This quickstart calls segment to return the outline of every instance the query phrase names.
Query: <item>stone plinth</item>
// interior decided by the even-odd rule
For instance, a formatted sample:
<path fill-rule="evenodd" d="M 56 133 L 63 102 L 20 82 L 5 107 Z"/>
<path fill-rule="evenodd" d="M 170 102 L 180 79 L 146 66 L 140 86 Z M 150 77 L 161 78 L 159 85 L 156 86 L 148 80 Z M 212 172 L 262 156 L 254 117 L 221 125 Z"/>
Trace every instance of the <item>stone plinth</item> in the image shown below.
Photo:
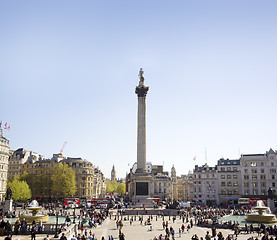
<path fill-rule="evenodd" d="M 11 199 L 9 200 L 5 200 L 5 204 L 3 210 L 5 212 L 9 211 L 10 213 L 13 209 L 12 206 L 13 200 Z"/>

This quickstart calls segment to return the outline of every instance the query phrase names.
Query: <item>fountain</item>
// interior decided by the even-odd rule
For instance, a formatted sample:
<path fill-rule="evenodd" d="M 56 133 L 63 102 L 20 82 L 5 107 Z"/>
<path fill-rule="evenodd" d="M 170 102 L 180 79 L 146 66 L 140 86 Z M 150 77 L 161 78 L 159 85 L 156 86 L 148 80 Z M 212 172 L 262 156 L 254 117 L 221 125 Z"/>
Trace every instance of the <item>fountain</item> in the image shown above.
<path fill-rule="evenodd" d="M 257 206 L 252 208 L 252 212 L 246 215 L 246 221 L 256 223 L 273 223 L 277 222 L 276 216 L 273 214 L 271 212 L 269 208 L 265 206 L 262 200 L 258 200 L 257 202 Z"/>
<path fill-rule="evenodd" d="M 30 215 L 24 214 L 20 215 L 20 220 L 22 221 L 24 217 L 25 219 L 28 223 L 32 223 L 34 221 L 38 222 L 41 221 L 45 223 L 49 222 L 48 221 L 48 215 L 38 214 L 38 211 L 42 209 L 42 208 L 35 199 L 29 204 L 30 205 L 26 208 L 31 211 L 32 215 Z"/>

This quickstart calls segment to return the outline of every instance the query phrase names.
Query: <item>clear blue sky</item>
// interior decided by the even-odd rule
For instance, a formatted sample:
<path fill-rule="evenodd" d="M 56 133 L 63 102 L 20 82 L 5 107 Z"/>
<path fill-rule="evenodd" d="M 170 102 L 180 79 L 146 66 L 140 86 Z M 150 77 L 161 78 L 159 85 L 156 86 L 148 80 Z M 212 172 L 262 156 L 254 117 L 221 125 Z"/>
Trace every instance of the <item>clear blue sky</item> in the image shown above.
<path fill-rule="evenodd" d="M 59 152 L 64 142 L 68 142 L 64 150 L 64 156 L 81 157 L 92 162 L 102 170 L 106 177 L 110 177 L 110 172 L 114 163 L 119 177 L 124 177 L 128 169 L 128 164 L 132 165 L 136 161 L 137 99 L 134 91 L 138 81 L 138 71 L 141 66 L 145 73 L 145 82 L 150 88 L 147 97 L 147 160 L 155 164 L 164 164 L 166 170 L 170 171 L 171 165 L 175 165 L 178 175 L 185 174 L 197 164 L 205 164 L 205 148 L 209 165 L 214 165 L 219 158 L 238 158 L 239 153 L 263 153 L 271 148 L 277 150 L 277 115 L 276 111 L 277 91 L 277 1 L 236 0 L 230 1 L 165 1 L 161 0 L 151 1 L 20 1 L 13 0 L 0 2 L 0 101 L 1 111 L 0 120 L 11 124 L 11 131 L 5 134 L 10 140 L 11 149 L 23 148 L 37 152 L 47 157 Z M 197 160 L 193 161 L 195 155 Z"/>

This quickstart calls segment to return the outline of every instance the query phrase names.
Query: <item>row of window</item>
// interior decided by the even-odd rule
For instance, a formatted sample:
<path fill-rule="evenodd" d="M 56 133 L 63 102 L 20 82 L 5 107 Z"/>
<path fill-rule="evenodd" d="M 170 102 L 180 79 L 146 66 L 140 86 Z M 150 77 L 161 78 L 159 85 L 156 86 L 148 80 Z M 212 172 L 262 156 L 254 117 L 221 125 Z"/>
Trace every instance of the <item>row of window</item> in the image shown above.
<path fill-rule="evenodd" d="M 232 175 L 227 175 L 227 180 L 228 179 L 232 179 Z M 233 179 L 238 179 L 238 175 L 233 175 Z M 221 179 L 225 179 L 225 177 L 226 175 L 221 175 Z"/>
<path fill-rule="evenodd" d="M 234 183 L 230 182 L 225 183 L 227 182 L 221 182 L 221 186 L 223 187 L 226 186 L 230 187 L 233 186 L 237 187 L 238 186 L 238 182 L 232 182 Z"/>
<path fill-rule="evenodd" d="M 226 167 L 222 167 L 221 166 L 220 171 L 225 171 L 226 168 L 226 171 L 237 171 L 238 170 L 237 167 L 233 167 L 233 169 L 230 167 L 224 168 Z"/>
<path fill-rule="evenodd" d="M 252 175 L 251 177 L 248 175 L 244 175 L 244 180 L 250 180 L 248 179 L 257 180 L 258 179 L 258 175 Z M 266 179 L 266 175 L 260 175 L 260 179 Z M 271 179 L 275 180 L 273 179 L 275 179 L 275 175 L 271 175 Z"/>
<path fill-rule="evenodd" d="M 266 165 L 266 163 L 264 162 L 256 162 L 254 161 L 252 162 L 248 163 L 250 162 L 245 162 L 244 165 L 246 167 L 250 166 L 253 167 L 261 166 L 262 167 Z M 274 162 L 271 162 L 270 165 L 273 166 L 274 166 Z"/>
<path fill-rule="evenodd" d="M 253 189 L 251 192 L 249 189 L 245 189 L 244 195 L 261 195 L 259 194 L 263 195 L 267 195 L 267 190 L 265 189 L 261 189 L 261 192 L 259 193 L 258 189 Z M 276 194 L 276 190 L 273 190 L 273 193 Z"/>
<path fill-rule="evenodd" d="M 257 172 L 258 174 L 258 170 L 256 169 L 251 169 L 251 172 L 256 174 Z M 270 173 L 276 173 L 276 169 L 270 169 Z M 265 173 L 265 169 L 260 169 L 261 174 L 262 173 Z M 248 170 L 250 169 L 244 169 L 244 173 L 248 173 L 249 171 Z"/>
<path fill-rule="evenodd" d="M 240 193 L 238 191 L 238 189 L 227 189 L 227 192 L 225 189 L 221 189 L 221 192 L 219 193 L 224 194 L 228 194 L 229 195 L 236 194 Z"/>

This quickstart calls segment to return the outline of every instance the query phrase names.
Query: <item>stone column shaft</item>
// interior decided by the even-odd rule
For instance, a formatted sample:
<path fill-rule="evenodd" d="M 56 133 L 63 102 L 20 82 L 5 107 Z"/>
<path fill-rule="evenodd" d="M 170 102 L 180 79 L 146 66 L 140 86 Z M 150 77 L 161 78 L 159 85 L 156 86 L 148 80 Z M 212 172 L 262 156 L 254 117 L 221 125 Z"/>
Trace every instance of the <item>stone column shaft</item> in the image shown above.
<path fill-rule="evenodd" d="M 146 104 L 145 102 L 146 98 L 144 97 L 138 97 L 138 117 L 137 136 L 137 168 L 138 170 L 142 170 L 144 173 L 146 170 Z"/>

